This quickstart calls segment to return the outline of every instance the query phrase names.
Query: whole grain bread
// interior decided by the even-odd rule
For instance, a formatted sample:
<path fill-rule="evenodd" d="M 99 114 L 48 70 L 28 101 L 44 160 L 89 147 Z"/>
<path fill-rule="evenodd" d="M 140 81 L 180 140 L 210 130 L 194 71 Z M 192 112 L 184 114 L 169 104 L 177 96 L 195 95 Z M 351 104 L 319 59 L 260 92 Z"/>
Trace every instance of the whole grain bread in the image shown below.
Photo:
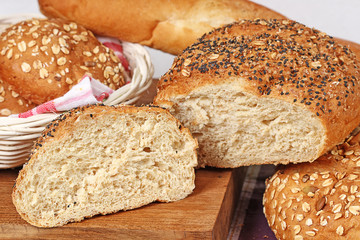
<path fill-rule="evenodd" d="M 89 0 L 80 4 L 75 0 L 39 0 L 40 9 L 43 14 L 49 17 L 58 17 L 78 22 L 95 33 L 119 38 L 126 41 L 140 43 L 176 55 L 181 53 L 185 48 L 193 43 L 205 33 L 210 31 L 214 28 L 242 19 L 271 18 L 284 18 L 284 16 L 265 7 L 247 0 L 174 0 L 170 1 L 166 0 L 154 0 L 150 1 L 144 0 L 129 1 L 125 0 Z"/>
<path fill-rule="evenodd" d="M 83 26 L 66 20 L 58 19 L 32 19 L 21 22 L 10 27 L 4 31 L 0 37 L 0 76 L 3 81 L 11 85 L 14 91 L 27 100 L 35 104 L 40 104 L 61 96 L 65 94 L 71 87 L 79 82 L 85 74 L 89 75 L 100 81 L 115 90 L 125 84 L 124 69 L 119 59 L 114 52 L 100 43 L 90 31 L 86 30 Z"/>
<path fill-rule="evenodd" d="M 313 161 L 344 140 L 360 122 L 360 82 L 359 63 L 352 51 L 346 46 L 342 45 L 326 34 L 290 20 L 244 20 L 215 30 L 205 35 L 176 58 L 170 70 L 160 78 L 158 90 L 154 103 L 166 108 L 186 126 L 199 141 L 199 162 L 200 166 L 233 167 L 256 164 L 282 164 Z"/>
<path fill-rule="evenodd" d="M 0 79 L 0 117 L 6 117 L 12 114 L 18 113 L 25 112 L 37 106 L 35 104 L 21 96 L 18 92 L 14 90 L 13 86 L 12 86 L 5 81 L 4 81 Z"/>
<path fill-rule="evenodd" d="M 291 164 L 286 166 L 282 166 L 273 176 L 266 181 L 266 190 L 263 198 L 264 212 L 270 227 L 273 231 L 278 239 L 358 239 L 360 235 L 360 204 L 358 200 L 360 196 L 360 173 L 359 169 L 360 163 L 360 135 L 358 135 L 343 144 L 336 147 L 327 154 L 321 157 L 313 163 Z"/>
<path fill-rule="evenodd" d="M 98 214 L 107 214 L 119 211 L 137 208 L 155 201 L 168 202 L 179 200 L 191 194 L 195 186 L 195 173 L 194 168 L 197 164 L 197 157 L 196 153 L 197 143 L 192 137 L 188 129 L 183 127 L 169 112 L 161 108 L 122 106 L 115 107 L 103 106 L 89 106 L 75 109 L 61 116 L 49 124 L 35 144 L 28 162 L 19 173 L 12 195 L 14 204 L 21 217 L 34 226 L 43 227 L 51 227 L 60 226 L 70 222 L 76 222 Z"/>

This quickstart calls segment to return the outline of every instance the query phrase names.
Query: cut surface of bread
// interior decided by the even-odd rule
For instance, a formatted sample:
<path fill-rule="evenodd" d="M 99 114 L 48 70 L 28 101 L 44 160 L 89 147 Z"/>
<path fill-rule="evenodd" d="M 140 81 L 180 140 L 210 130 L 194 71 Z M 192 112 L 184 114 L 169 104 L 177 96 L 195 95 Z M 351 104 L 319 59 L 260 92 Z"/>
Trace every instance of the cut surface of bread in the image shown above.
<path fill-rule="evenodd" d="M 205 35 L 175 58 L 173 65 L 160 79 L 154 103 L 167 109 L 185 125 L 199 139 L 199 166 L 236 167 L 255 164 L 281 164 L 313 161 L 344 140 L 360 122 L 360 78 L 359 63 L 355 55 L 348 47 L 338 43 L 335 39 L 319 31 L 290 20 L 244 20 L 216 29 Z"/>
<path fill-rule="evenodd" d="M 172 98 L 174 104 L 170 110 L 174 113 L 199 141 L 199 157 L 203 166 L 209 165 L 214 166 L 229 167 L 267 163 L 271 164 L 288 163 L 290 158 L 295 162 L 301 162 L 300 156 L 304 156 L 308 159 L 312 159 L 319 154 L 317 146 L 325 144 L 325 130 L 320 121 L 313 113 L 306 111 L 303 107 L 272 98 L 260 98 L 245 91 L 233 81 L 223 84 L 206 86 L 192 92 L 185 98 Z M 288 156 L 285 160 L 284 153 Z"/>
<path fill-rule="evenodd" d="M 168 111 L 160 108 L 120 106 L 121 107 L 91 106 L 66 113 L 50 124 L 36 144 L 28 163 L 19 174 L 13 193 L 13 202 L 20 215 L 31 224 L 40 227 L 52 227 L 59 226 L 99 214 L 106 214 L 139 207 L 155 201 L 168 202 L 183 199 L 193 191 L 195 175 L 194 168 L 197 164 L 196 150 L 197 142 L 192 137 L 188 129 L 184 128 Z"/>

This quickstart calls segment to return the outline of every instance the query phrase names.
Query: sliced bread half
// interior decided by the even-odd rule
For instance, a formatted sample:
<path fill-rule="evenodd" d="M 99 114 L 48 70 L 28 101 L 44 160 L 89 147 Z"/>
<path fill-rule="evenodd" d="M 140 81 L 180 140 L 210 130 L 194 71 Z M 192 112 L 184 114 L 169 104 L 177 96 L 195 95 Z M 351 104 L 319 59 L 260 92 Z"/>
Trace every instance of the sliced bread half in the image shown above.
<path fill-rule="evenodd" d="M 188 129 L 183 127 L 168 111 L 161 108 L 124 106 L 114 107 L 96 105 L 75 109 L 62 115 L 57 119 L 50 123 L 36 143 L 31 154 L 29 161 L 20 172 L 13 190 L 13 202 L 19 214 L 30 224 L 40 227 L 51 227 L 60 226 L 70 222 L 76 222 L 98 214 L 108 214 L 122 210 L 133 209 L 155 201 L 168 202 L 183 199 L 193 191 L 195 177 L 194 168 L 197 164 L 197 157 L 196 153 L 197 141 L 193 139 Z"/>

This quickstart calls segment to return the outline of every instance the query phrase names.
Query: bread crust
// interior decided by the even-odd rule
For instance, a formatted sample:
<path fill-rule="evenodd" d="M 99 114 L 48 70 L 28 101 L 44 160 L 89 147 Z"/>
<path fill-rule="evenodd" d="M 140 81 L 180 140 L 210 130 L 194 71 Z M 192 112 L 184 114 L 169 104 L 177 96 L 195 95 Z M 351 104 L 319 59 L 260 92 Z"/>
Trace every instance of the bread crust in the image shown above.
<path fill-rule="evenodd" d="M 63 131 L 60 133 L 56 130 L 67 125 L 71 125 L 78 117 L 77 115 L 80 114 L 86 115 L 88 112 L 90 118 L 94 115 L 105 115 L 114 112 L 125 114 L 133 113 L 134 114 L 141 111 L 146 112 L 150 112 L 160 114 L 166 114 L 170 121 L 175 121 L 179 127 L 179 129 L 182 133 L 186 135 L 191 136 L 189 129 L 185 127 L 173 116 L 164 108 L 158 106 L 152 105 L 146 106 L 136 107 L 129 105 L 108 106 L 101 104 L 94 104 L 96 105 L 91 105 L 80 107 L 75 108 L 62 114 L 47 125 L 39 138 L 35 142 L 31 151 L 29 158 L 29 164 L 33 155 L 42 147 L 42 143 L 46 141 L 56 141 L 57 138 L 61 138 L 62 134 L 67 134 L 67 132 Z M 193 151 L 196 152 L 196 147 Z"/>
<path fill-rule="evenodd" d="M 330 152 L 312 163 L 292 164 L 282 167 L 270 178 L 266 182 L 267 187 L 263 197 L 264 211 L 266 217 L 269 225 L 276 235 L 277 239 L 307 239 L 311 237 L 314 239 L 358 239 L 360 232 L 360 205 L 358 200 L 360 196 L 359 188 L 360 180 L 360 173 L 358 169 L 360 165 L 360 144 L 359 146 L 360 134 L 335 148 Z"/>
<path fill-rule="evenodd" d="M 86 73 L 115 90 L 125 84 L 123 73 L 124 69 L 119 60 L 111 50 L 100 43 L 91 32 L 87 30 L 82 26 L 66 20 L 58 19 L 33 19 L 18 23 L 10 27 L 2 33 L 0 45 L 0 74 L 1 78 L 12 86 L 16 92 L 26 99 L 36 104 L 41 104 L 50 100 L 64 95 L 71 87 L 79 82 Z"/>
<path fill-rule="evenodd" d="M 247 0 L 189 0 L 185 1 L 179 0 L 155 0 L 151 1 L 141 0 L 134 1 L 118 0 L 105 0 L 101 1 L 93 0 L 82 1 L 70 0 L 59 1 L 53 0 L 39 0 L 40 9 L 43 14 L 49 17 L 59 17 L 78 22 L 95 33 L 115 37 L 126 41 L 140 43 L 176 55 L 181 53 L 183 49 L 195 42 L 197 38 L 217 27 L 242 19 L 271 18 L 284 18 L 284 16 L 265 7 Z"/>
<path fill-rule="evenodd" d="M 21 96 L 18 92 L 14 91 L 14 87 L 8 84 L 6 81 L 0 80 L 0 116 L 2 117 L 6 117 L 12 114 L 16 114 L 27 111 L 37 106 L 35 104 Z"/>
<path fill-rule="evenodd" d="M 353 51 L 356 56 L 359 62 L 360 60 L 360 44 L 350 41 L 338 38 L 336 38 L 336 42 L 337 41 L 341 44 L 348 47 L 349 48 Z"/>
<path fill-rule="evenodd" d="M 156 106 L 148 106 L 138 107 L 122 105 L 116 106 L 107 106 L 99 104 L 75 108 L 61 115 L 50 123 L 49 123 L 35 143 L 31 151 L 28 161 L 20 171 L 15 183 L 12 194 L 13 203 L 21 217 L 32 225 L 40 227 L 51 227 L 60 226 L 70 222 L 77 222 L 81 221 L 85 218 L 89 218 L 95 215 L 101 214 L 104 215 L 116 212 L 120 210 L 125 210 L 137 208 L 148 204 L 147 199 L 138 199 L 131 207 L 124 209 L 119 209 L 110 211 L 105 209 L 100 213 L 95 211 L 91 214 L 86 216 L 77 214 L 75 218 L 75 212 L 73 217 L 63 221 L 48 223 L 43 219 L 32 220 L 26 212 L 22 212 L 18 206 L 19 202 L 17 200 L 19 192 L 18 188 L 22 183 L 28 174 L 27 169 L 31 169 L 38 159 L 37 156 L 44 145 L 55 141 L 55 142 L 71 133 L 74 127 L 74 122 L 79 121 L 79 117 L 88 118 L 96 118 L 113 113 L 122 114 L 136 114 L 140 112 L 165 116 L 166 121 L 170 123 L 174 122 L 178 127 L 180 133 L 193 141 L 193 156 L 196 157 L 198 145 L 196 139 L 193 139 L 189 130 L 181 125 L 181 123 L 166 110 Z M 193 173 L 192 179 L 193 185 L 185 187 L 188 195 L 194 188 L 195 173 Z M 174 201 L 174 199 L 158 199 L 157 201 L 163 202 Z M 191 163 L 192 167 L 196 167 L 197 161 Z M 183 188 L 181 191 L 185 191 Z"/>
<path fill-rule="evenodd" d="M 184 98 L 192 92 L 200 91 L 202 87 L 230 82 L 239 85 L 246 92 L 262 98 L 275 98 L 298 106 L 312 113 L 321 120 L 326 132 L 325 144 L 321 146 L 316 158 L 308 160 L 312 161 L 343 141 L 360 122 L 360 110 L 357 106 L 360 101 L 360 80 L 359 63 L 355 56 L 349 48 L 338 43 L 331 37 L 323 33 L 290 20 L 242 20 L 242 21 L 217 29 L 205 35 L 176 58 L 170 70 L 162 76 L 158 84 L 158 91 L 153 103 L 164 107 L 171 108 L 174 98 Z"/>

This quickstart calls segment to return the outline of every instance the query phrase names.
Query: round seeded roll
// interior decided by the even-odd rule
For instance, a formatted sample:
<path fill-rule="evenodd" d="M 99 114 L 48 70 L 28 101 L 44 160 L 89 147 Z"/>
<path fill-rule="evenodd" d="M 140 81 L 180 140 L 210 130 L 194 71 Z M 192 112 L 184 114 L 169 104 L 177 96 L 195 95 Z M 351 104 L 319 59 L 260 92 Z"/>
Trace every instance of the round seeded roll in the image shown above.
<path fill-rule="evenodd" d="M 0 75 L 2 79 L 12 85 L 15 91 L 25 98 L 36 104 L 40 104 L 55 98 L 61 96 L 65 93 L 82 78 L 84 74 L 88 74 L 107 85 L 112 89 L 116 89 L 124 85 L 124 69 L 119 60 L 111 50 L 100 43 L 91 32 L 76 23 L 58 19 L 34 19 L 21 22 L 10 27 L 2 33 L 0 45 Z"/>
<path fill-rule="evenodd" d="M 360 77 L 358 61 L 349 48 L 339 44 L 330 36 L 290 20 L 244 20 L 215 30 L 205 35 L 176 58 L 170 70 L 162 76 L 158 84 L 158 91 L 154 103 L 169 109 L 199 140 L 199 162 L 201 166 L 228 167 L 236 167 L 255 164 L 285 164 L 291 162 L 306 162 L 313 161 L 333 147 L 343 141 L 360 122 Z"/>
<path fill-rule="evenodd" d="M 6 117 L 12 114 L 16 114 L 18 113 L 25 112 L 35 107 L 37 106 L 30 101 L 22 97 L 20 94 L 13 90 L 13 87 L 7 83 L 7 82 L 0 79 L 0 117 Z"/>
<path fill-rule="evenodd" d="M 278 239 L 293 239 L 297 240 L 308 239 L 359 239 L 360 233 L 360 150 L 359 139 L 360 141 L 360 134 L 356 137 L 336 147 L 330 152 L 312 163 L 293 164 L 283 167 L 274 174 L 271 178 L 266 181 L 266 189 L 263 200 L 264 208 L 264 212 L 270 226 Z"/>

